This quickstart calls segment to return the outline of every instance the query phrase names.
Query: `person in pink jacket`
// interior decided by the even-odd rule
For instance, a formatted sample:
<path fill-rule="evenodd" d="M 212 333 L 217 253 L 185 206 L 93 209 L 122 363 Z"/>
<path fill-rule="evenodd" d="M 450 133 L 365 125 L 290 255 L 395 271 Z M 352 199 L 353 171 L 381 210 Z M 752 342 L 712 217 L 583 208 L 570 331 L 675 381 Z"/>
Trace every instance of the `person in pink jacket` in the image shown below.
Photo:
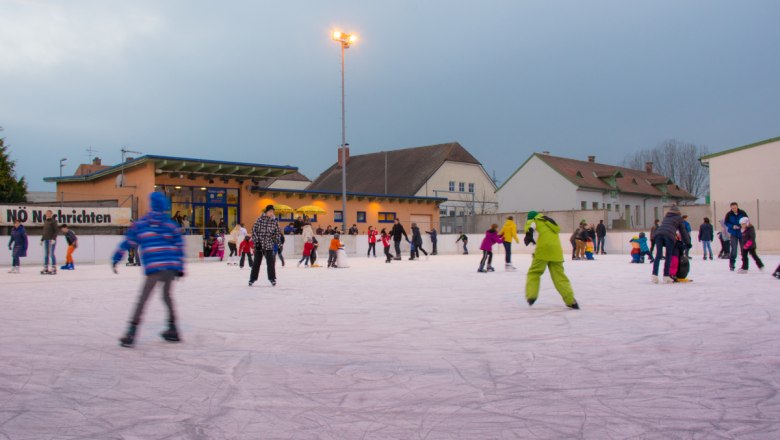
<path fill-rule="evenodd" d="M 483 252 L 483 256 L 479 267 L 478 272 L 482 273 L 489 272 L 493 272 L 492 261 L 493 254 L 492 251 L 492 247 L 494 244 L 503 243 L 503 238 L 497 233 L 498 225 L 496 224 L 492 224 L 490 229 L 486 232 L 480 248 Z M 484 266 L 486 262 L 488 266 Z"/>

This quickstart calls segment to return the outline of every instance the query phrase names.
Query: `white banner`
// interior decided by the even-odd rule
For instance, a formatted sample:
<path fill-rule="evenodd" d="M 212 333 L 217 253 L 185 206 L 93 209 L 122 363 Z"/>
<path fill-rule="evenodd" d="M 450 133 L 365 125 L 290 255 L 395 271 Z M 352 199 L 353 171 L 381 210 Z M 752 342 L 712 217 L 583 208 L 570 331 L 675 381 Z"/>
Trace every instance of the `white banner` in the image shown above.
<path fill-rule="evenodd" d="M 55 207 L 20 205 L 0 205 L 0 226 L 12 226 L 17 218 L 24 226 L 42 226 L 44 217 L 47 210 L 51 210 L 58 223 L 76 226 L 130 226 L 131 208 L 81 207 Z"/>

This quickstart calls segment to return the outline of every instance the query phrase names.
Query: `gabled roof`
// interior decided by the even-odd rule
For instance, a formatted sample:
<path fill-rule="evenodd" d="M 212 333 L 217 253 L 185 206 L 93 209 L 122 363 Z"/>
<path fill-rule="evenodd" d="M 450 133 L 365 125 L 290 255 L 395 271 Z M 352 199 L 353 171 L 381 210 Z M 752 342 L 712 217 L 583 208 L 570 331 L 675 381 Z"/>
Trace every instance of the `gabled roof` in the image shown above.
<path fill-rule="evenodd" d="M 447 161 L 481 165 L 479 161 L 457 142 L 449 143 L 350 156 L 347 163 L 347 191 L 354 192 L 381 194 L 385 193 L 385 163 L 387 167 L 387 193 L 406 196 L 414 196 L 420 189 L 443 164 Z M 335 162 L 318 177 L 307 189 L 312 190 L 341 191 L 341 170 Z"/>
<path fill-rule="evenodd" d="M 278 177 L 270 178 L 259 179 L 257 185 L 261 187 L 270 187 L 274 183 L 280 180 L 285 181 L 308 182 L 312 182 L 307 177 L 298 171 Z"/>
<path fill-rule="evenodd" d="M 75 182 L 90 181 L 116 173 L 120 171 L 151 162 L 155 164 L 157 174 L 169 173 L 174 174 L 189 174 L 242 179 L 259 179 L 280 176 L 297 172 L 297 167 L 237 162 L 232 162 L 178 157 L 151 155 L 146 155 L 133 160 L 84 175 L 53 177 L 43 178 L 47 182 Z"/>
<path fill-rule="evenodd" d="M 622 193 L 644 195 L 656 197 L 661 197 L 665 196 L 675 198 L 696 200 L 696 197 L 673 183 L 669 178 L 656 173 L 648 173 L 644 171 L 593 162 L 577 160 L 553 156 L 546 154 L 534 153 L 529 160 L 535 156 L 575 185 L 580 188 L 607 191 L 617 190 Z M 610 179 L 614 179 L 615 187 L 610 186 Z M 520 168 L 525 165 L 526 161 Z"/>
<path fill-rule="evenodd" d="M 706 161 L 714 157 L 720 156 L 738 151 L 747 149 L 763 145 L 774 142 L 780 141 L 780 137 L 776 137 L 769 139 L 765 140 L 742 146 L 734 148 L 711 154 L 703 156 L 698 160 L 702 161 Z"/>

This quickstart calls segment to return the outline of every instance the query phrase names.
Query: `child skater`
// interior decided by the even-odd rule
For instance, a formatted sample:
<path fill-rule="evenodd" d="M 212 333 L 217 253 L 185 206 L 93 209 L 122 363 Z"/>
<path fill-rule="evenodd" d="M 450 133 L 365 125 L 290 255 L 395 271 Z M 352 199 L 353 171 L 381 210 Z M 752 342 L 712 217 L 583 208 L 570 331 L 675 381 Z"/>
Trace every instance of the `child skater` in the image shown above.
<path fill-rule="evenodd" d="M 239 253 L 240 257 L 239 266 L 243 270 L 245 257 L 248 259 L 248 264 L 250 268 L 253 266 L 253 261 L 252 252 L 254 248 L 254 245 L 249 235 L 245 235 L 239 246 Z"/>
<path fill-rule="evenodd" d="M 468 237 L 465 233 L 461 232 L 457 240 L 456 239 L 456 244 L 461 241 L 463 242 L 463 253 L 464 255 L 468 254 L 468 247 L 467 249 L 468 241 Z"/>
<path fill-rule="evenodd" d="M 65 270 L 74 270 L 74 266 L 73 253 L 78 245 L 78 240 L 76 235 L 73 231 L 68 228 L 67 224 L 64 224 L 59 227 L 65 236 L 66 240 L 68 246 L 66 256 L 66 264 L 60 267 L 60 269 Z"/>
<path fill-rule="evenodd" d="M 552 218 L 542 215 L 535 211 L 529 211 L 524 229 L 526 234 L 524 242 L 527 246 L 533 240 L 534 224 L 539 235 L 537 244 L 527 276 L 526 285 L 526 297 L 529 307 L 533 305 L 537 299 L 540 287 L 540 277 L 549 266 L 553 283 L 567 307 L 574 309 L 580 308 L 574 296 L 573 290 L 569 280 L 563 271 L 563 253 L 559 237 L 560 228 Z"/>
<path fill-rule="evenodd" d="M 390 248 L 392 236 L 387 233 L 385 227 L 381 231 L 381 239 L 385 254 L 386 258 L 386 263 L 391 263 L 394 258 L 390 252 Z"/>
<path fill-rule="evenodd" d="M 336 262 L 338 250 L 342 247 L 340 240 L 339 241 L 340 235 L 338 234 L 334 234 L 329 246 L 328 268 L 334 267 L 333 268 L 337 267 Z"/>
<path fill-rule="evenodd" d="M 304 262 L 304 267 L 308 268 L 312 251 L 314 247 L 312 240 L 312 238 L 307 238 L 303 250 L 303 255 L 297 264 L 298 268 Z"/>
<path fill-rule="evenodd" d="M 762 261 L 758 256 L 756 252 L 757 248 L 756 243 L 756 235 L 755 230 L 748 217 L 742 217 L 739 222 L 741 227 L 742 235 L 740 243 L 742 260 L 742 266 L 738 271 L 738 273 L 744 274 L 748 272 L 749 264 L 748 256 L 752 257 L 760 271 L 763 271 L 764 265 Z"/>
<path fill-rule="evenodd" d="M 585 256 L 587 260 L 595 260 L 594 256 L 594 244 L 592 239 L 588 238 L 586 241 L 585 246 Z"/>
<path fill-rule="evenodd" d="M 485 235 L 479 249 L 483 251 L 483 254 L 478 271 L 480 273 L 493 272 L 492 261 L 493 254 L 492 251 L 492 247 L 494 244 L 503 243 L 504 239 L 498 235 L 498 224 L 492 224 L 490 229 L 486 231 Z M 485 266 L 486 262 L 488 266 Z"/>
<path fill-rule="evenodd" d="M 12 269 L 8 272 L 17 274 L 20 273 L 20 258 L 26 257 L 28 245 L 28 239 L 26 231 L 20 220 L 16 219 L 15 218 L 8 246 L 12 253 Z"/>
<path fill-rule="evenodd" d="M 214 245 L 212 247 L 211 255 L 209 256 L 215 257 L 219 257 L 219 261 L 223 261 L 224 257 L 225 244 L 225 240 L 224 233 L 220 232 L 216 238 Z"/>
<path fill-rule="evenodd" d="M 373 227 L 369 225 L 367 234 L 368 240 L 368 248 L 367 257 L 370 257 L 373 252 L 373 258 L 376 258 L 376 245 L 378 232 Z"/>
<path fill-rule="evenodd" d="M 127 232 L 125 240 L 120 244 L 112 259 L 112 270 L 117 273 L 116 266 L 123 256 L 124 252 L 137 246 L 144 255 L 143 262 L 146 279 L 125 336 L 120 339 L 120 346 L 133 347 L 137 326 L 140 324 L 145 305 L 155 286 L 159 282 L 163 283 L 163 299 L 168 309 L 168 329 L 160 334 L 163 339 L 170 342 L 179 342 L 180 340 L 176 325 L 176 319 L 171 291 L 174 278 L 184 276 L 184 247 L 182 234 L 178 224 L 173 221 L 166 212 L 169 208 L 169 203 L 164 194 L 154 191 L 150 197 L 151 211 L 133 224 Z"/>

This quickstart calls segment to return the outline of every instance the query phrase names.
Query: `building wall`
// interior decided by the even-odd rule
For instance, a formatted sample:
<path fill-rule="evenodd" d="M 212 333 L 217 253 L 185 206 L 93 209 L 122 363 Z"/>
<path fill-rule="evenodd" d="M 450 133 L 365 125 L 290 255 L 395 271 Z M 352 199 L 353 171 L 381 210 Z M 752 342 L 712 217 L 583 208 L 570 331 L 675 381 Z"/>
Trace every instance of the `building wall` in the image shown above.
<path fill-rule="evenodd" d="M 425 197 L 445 197 L 449 200 L 441 205 L 445 207 L 455 207 L 456 211 L 471 210 L 472 206 L 472 200 L 474 200 L 474 208 L 477 213 L 490 212 L 495 212 L 497 208 L 495 192 L 495 186 L 481 165 L 456 162 L 445 162 L 415 195 Z M 473 197 L 468 191 L 468 183 L 474 183 L 474 190 Z M 449 192 L 449 181 L 455 182 L 455 192 Z M 464 192 L 459 191 L 459 182 L 464 182 Z"/>
<path fill-rule="evenodd" d="M 347 201 L 347 227 L 357 223 L 359 231 L 364 234 L 369 225 L 379 229 L 392 227 L 393 222 L 380 223 L 378 217 L 379 212 L 394 212 L 408 231 L 413 217 L 418 218 L 424 216 L 431 219 L 432 227 L 439 227 L 439 212 L 438 205 L 434 203 L 420 203 L 414 200 L 410 202 L 404 200 L 396 201 L 380 201 L 354 198 Z M 325 199 L 320 196 L 281 193 L 274 195 L 271 191 L 261 196 L 252 193 L 246 199 L 246 209 L 242 208 L 242 217 L 247 225 L 251 225 L 261 214 L 265 206 L 269 204 L 284 204 L 296 209 L 306 205 L 315 205 L 325 210 L 326 214 L 317 215 L 316 222 L 312 222 L 313 229 L 321 226 L 325 229 L 328 225 L 340 227 L 341 223 L 336 223 L 334 219 L 334 211 L 342 211 L 342 200 L 337 197 L 329 197 Z M 358 211 L 366 212 L 366 222 L 357 222 L 356 218 Z M 284 226 L 287 222 L 281 220 L 280 224 Z"/>
<path fill-rule="evenodd" d="M 117 187 L 117 174 L 111 175 L 87 182 L 57 182 L 57 201 L 67 202 L 74 201 L 117 200 L 118 207 L 134 208 L 134 200 L 137 200 L 137 208 L 141 215 L 148 211 L 148 194 L 154 190 L 154 165 L 149 163 L 126 169 L 124 173 L 124 187 Z M 133 212 L 134 217 L 138 216 L 138 212 Z"/>
<path fill-rule="evenodd" d="M 532 156 L 497 192 L 497 199 L 500 212 L 516 212 L 533 210 L 544 211 L 579 209 L 576 193 L 577 187 L 546 164 L 536 156 Z"/>
<path fill-rule="evenodd" d="M 780 185 L 780 140 L 770 143 L 714 157 L 709 160 L 710 186 L 710 203 L 717 219 L 723 218 L 728 210 L 730 202 L 735 201 L 752 217 L 759 229 L 780 229 L 780 196 L 777 191 Z"/>
<path fill-rule="evenodd" d="M 271 188 L 286 189 L 293 189 L 302 190 L 307 188 L 311 183 L 311 181 L 298 181 L 278 179 L 272 183 L 269 187 Z"/>
<path fill-rule="evenodd" d="M 582 202 L 586 202 L 584 210 L 593 210 L 593 203 L 597 203 L 599 209 L 608 211 L 606 223 L 611 226 L 623 228 L 640 228 L 652 226 L 656 213 L 661 219 L 665 211 L 664 206 L 671 202 L 664 202 L 661 197 L 652 197 L 618 192 L 613 199 L 610 192 L 579 190 L 577 193 L 577 201 L 574 209 L 583 209 Z M 626 204 L 630 207 L 627 213 Z M 621 220 L 625 223 L 615 223 Z"/>

